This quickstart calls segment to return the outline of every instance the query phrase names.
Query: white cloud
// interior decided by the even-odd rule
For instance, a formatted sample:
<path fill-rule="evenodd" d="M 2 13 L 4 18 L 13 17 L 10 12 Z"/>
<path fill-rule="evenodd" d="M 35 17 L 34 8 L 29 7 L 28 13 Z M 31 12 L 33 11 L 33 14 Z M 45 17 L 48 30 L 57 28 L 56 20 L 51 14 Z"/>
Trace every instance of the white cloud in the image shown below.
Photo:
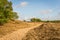
<path fill-rule="evenodd" d="M 54 11 L 50 9 L 48 10 L 43 10 L 39 12 L 44 14 L 53 12 Z"/>
<path fill-rule="evenodd" d="M 24 7 L 28 5 L 28 2 L 22 2 L 18 4 L 17 7 Z"/>
<path fill-rule="evenodd" d="M 24 7 L 28 5 L 28 3 L 26 2 L 21 2 L 20 5 L 22 7 Z"/>
<path fill-rule="evenodd" d="M 12 0 L 7 0 L 10 1 Z"/>

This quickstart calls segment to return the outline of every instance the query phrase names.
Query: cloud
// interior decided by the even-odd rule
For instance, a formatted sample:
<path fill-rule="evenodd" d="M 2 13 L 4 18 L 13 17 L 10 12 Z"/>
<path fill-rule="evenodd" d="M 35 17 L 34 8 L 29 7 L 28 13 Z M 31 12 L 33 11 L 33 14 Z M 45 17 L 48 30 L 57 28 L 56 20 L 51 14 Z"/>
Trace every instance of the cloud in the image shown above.
<path fill-rule="evenodd" d="M 7 0 L 10 1 L 12 0 Z"/>
<path fill-rule="evenodd" d="M 23 7 L 28 5 L 28 3 L 26 2 L 20 2 L 22 3 L 19 5 Z"/>
<path fill-rule="evenodd" d="M 43 10 L 39 12 L 45 14 L 50 13 L 54 11 L 50 9 L 48 10 Z"/>
<path fill-rule="evenodd" d="M 28 2 L 21 2 L 21 3 L 16 6 L 18 7 L 24 7 L 28 5 Z"/>
<path fill-rule="evenodd" d="M 56 19 L 60 20 L 60 11 L 55 17 Z"/>

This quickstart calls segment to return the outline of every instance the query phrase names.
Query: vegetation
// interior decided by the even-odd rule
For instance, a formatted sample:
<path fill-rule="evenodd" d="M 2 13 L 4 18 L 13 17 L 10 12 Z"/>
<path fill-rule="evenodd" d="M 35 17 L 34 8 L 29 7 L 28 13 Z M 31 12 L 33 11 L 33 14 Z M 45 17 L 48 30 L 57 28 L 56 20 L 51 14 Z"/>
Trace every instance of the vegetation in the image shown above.
<path fill-rule="evenodd" d="M 12 20 L 18 18 L 17 13 L 15 12 L 13 12 L 12 6 L 12 2 L 8 2 L 8 0 L 3 1 L 5 0 L 0 0 L 0 25 L 5 23 L 10 20 Z"/>
<path fill-rule="evenodd" d="M 48 20 L 46 21 L 41 21 L 44 22 L 51 22 L 56 23 L 60 23 L 60 20 L 54 20 L 50 21 Z"/>
<path fill-rule="evenodd" d="M 49 20 L 45 21 L 47 20 L 42 20 L 38 18 L 32 18 L 31 17 L 30 22 L 51 22 L 56 23 L 60 23 L 60 20 Z"/>
<path fill-rule="evenodd" d="M 31 18 L 30 21 L 33 22 L 40 22 L 42 21 L 38 18 Z"/>

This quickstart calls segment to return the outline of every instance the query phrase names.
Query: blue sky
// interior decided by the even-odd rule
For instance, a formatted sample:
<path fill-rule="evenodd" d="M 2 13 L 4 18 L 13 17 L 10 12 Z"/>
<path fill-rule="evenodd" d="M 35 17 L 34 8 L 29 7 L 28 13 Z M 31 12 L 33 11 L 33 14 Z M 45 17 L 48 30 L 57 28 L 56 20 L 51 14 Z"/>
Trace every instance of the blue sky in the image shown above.
<path fill-rule="evenodd" d="M 13 11 L 17 12 L 18 15 L 20 20 L 25 20 L 23 19 L 27 20 L 34 17 L 39 18 L 43 20 L 60 20 L 60 0 L 10 0 L 8 1 L 12 1 L 13 5 L 12 4 L 13 10 Z"/>

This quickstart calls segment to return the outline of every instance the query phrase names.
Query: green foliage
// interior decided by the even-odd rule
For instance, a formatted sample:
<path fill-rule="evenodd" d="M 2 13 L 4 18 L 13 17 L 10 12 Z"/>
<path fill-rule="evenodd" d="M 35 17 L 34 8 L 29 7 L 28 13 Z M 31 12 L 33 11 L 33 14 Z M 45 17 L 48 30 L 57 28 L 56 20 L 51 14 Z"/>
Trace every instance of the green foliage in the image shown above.
<path fill-rule="evenodd" d="M 49 22 L 56 23 L 60 23 L 60 20 L 48 20 L 46 21 L 41 21 L 44 22 Z"/>
<path fill-rule="evenodd" d="M 18 18 L 17 13 L 15 12 L 13 12 L 12 6 L 12 2 L 8 2 L 8 0 L 3 1 L 5 0 L 0 0 L 0 24 L 3 24 L 10 20 Z"/>
<path fill-rule="evenodd" d="M 25 22 L 26 22 L 26 20 L 22 20 Z"/>
<path fill-rule="evenodd" d="M 31 18 L 31 22 L 40 22 L 42 21 L 38 18 Z"/>
<path fill-rule="evenodd" d="M 55 20 L 51 21 L 48 22 L 55 22 L 53 23 L 60 22 L 60 20 Z"/>

